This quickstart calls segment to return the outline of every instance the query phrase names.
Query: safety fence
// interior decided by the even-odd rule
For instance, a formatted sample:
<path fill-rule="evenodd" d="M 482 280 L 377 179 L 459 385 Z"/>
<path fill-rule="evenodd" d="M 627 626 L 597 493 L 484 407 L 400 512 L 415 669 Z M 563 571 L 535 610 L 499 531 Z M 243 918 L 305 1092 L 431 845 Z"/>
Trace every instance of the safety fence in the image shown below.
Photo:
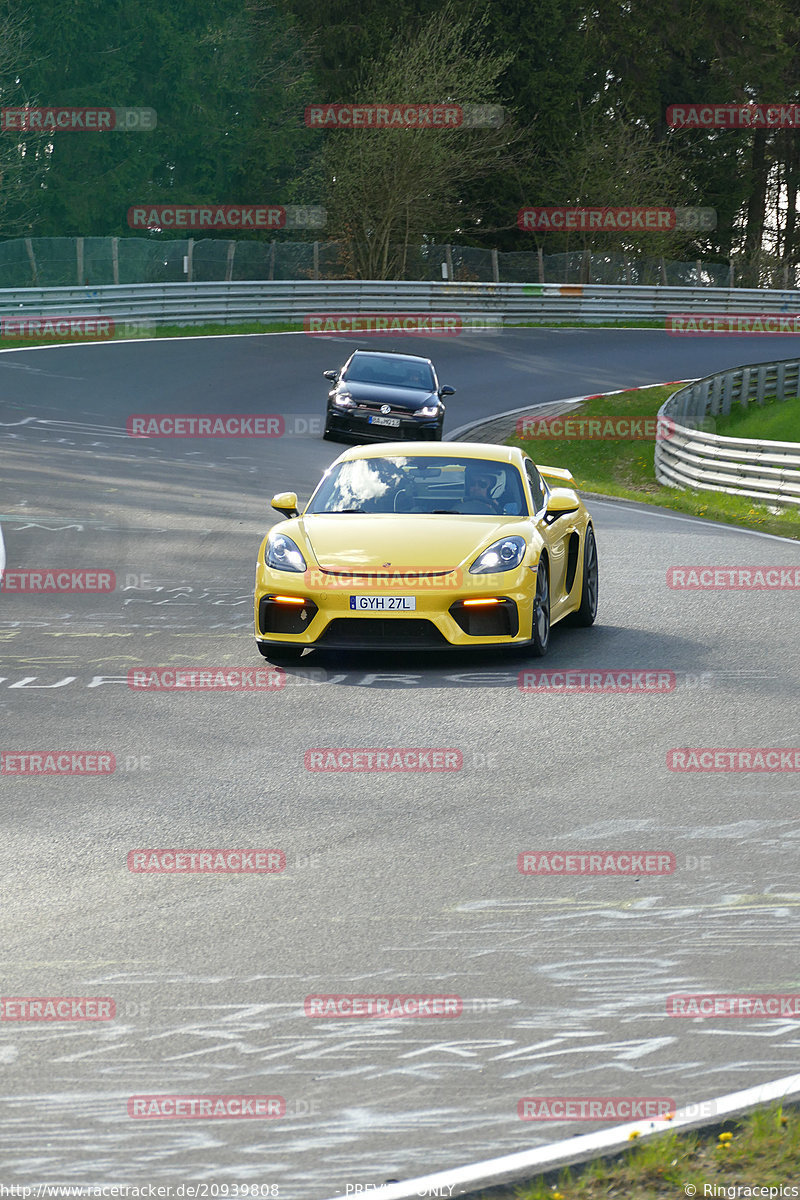
<path fill-rule="evenodd" d="M 142 283 L 352 279 L 350 248 L 345 242 L 293 240 L 287 236 L 270 240 L 244 238 L 86 237 L 23 238 L 0 241 L 0 287 L 95 286 Z M 725 261 L 675 261 L 651 255 L 581 249 L 549 254 L 542 248 L 507 252 L 478 247 L 430 243 L 421 246 L 399 247 L 389 257 L 404 262 L 404 278 L 411 281 L 506 282 L 613 284 L 628 286 L 737 286 L 753 276 L 744 259 Z M 774 281 L 776 285 L 794 286 L 794 268 L 785 269 Z"/>
<path fill-rule="evenodd" d="M 800 444 L 796 443 L 726 437 L 706 432 L 703 428 L 706 419 L 730 414 L 735 404 L 744 409 L 753 404 L 763 405 L 768 398 L 784 401 L 800 395 L 800 359 L 746 365 L 698 380 L 673 393 L 660 409 L 655 451 L 655 468 L 658 481 L 666 486 L 723 492 L 751 497 L 762 502 L 776 501 L 800 506 Z"/>

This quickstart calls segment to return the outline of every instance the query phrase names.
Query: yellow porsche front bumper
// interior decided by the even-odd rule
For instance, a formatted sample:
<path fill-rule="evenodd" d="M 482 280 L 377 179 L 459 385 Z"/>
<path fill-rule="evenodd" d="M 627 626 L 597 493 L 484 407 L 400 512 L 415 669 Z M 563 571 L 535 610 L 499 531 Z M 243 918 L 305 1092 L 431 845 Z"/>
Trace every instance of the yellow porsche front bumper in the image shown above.
<path fill-rule="evenodd" d="M 524 564 L 505 573 L 479 575 L 460 570 L 448 572 L 397 571 L 393 573 L 339 574 L 317 570 L 295 575 L 270 568 L 261 561 L 257 568 L 255 594 L 255 636 L 266 645 L 407 648 L 439 648 L 524 643 L 530 640 L 537 567 Z"/>

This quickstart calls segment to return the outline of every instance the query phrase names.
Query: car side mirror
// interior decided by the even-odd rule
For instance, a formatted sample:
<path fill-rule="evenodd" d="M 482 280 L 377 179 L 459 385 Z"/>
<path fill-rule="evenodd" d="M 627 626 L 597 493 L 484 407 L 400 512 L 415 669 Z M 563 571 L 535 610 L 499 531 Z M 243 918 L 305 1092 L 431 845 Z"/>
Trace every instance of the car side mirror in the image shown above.
<path fill-rule="evenodd" d="M 338 382 L 339 375 L 337 371 L 333 370 L 325 370 L 322 375 L 328 380 L 333 383 Z"/>
<path fill-rule="evenodd" d="M 548 499 L 546 511 L 543 519 L 547 525 L 554 523 L 558 518 L 579 511 L 579 505 L 575 493 L 568 489 L 553 489 Z"/>
<path fill-rule="evenodd" d="M 271 507 L 279 512 L 283 515 L 288 518 L 294 517 L 299 515 L 299 511 L 297 503 L 297 494 L 293 492 L 278 493 L 272 498 Z"/>
<path fill-rule="evenodd" d="M 455 394 L 456 389 L 448 385 L 440 387 L 438 394 L 441 396 L 450 396 Z"/>

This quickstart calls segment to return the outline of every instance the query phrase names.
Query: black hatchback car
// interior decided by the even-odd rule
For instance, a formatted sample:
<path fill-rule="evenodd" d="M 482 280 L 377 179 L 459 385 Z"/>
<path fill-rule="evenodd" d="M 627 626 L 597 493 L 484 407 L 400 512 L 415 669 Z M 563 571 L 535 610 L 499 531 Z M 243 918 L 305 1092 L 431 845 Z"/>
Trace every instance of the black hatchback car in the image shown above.
<path fill-rule="evenodd" d="M 353 439 L 360 442 L 399 440 L 441 440 L 445 408 L 442 397 L 454 394 L 455 388 L 448 386 L 440 386 L 432 362 L 422 357 L 390 351 L 379 352 L 357 349 L 339 371 L 329 370 L 323 374 L 334 385 L 329 393 L 323 437 L 330 440 Z"/>

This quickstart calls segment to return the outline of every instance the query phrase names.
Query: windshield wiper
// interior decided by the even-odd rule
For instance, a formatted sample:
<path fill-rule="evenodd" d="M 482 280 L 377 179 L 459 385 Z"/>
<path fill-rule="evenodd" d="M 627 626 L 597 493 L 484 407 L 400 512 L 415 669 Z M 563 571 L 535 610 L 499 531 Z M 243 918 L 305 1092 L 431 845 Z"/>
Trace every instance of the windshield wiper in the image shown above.
<path fill-rule="evenodd" d="M 432 514 L 444 514 L 459 515 L 463 515 L 460 510 L 442 509 L 436 509 L 432 510 Z"/>
<path fill-rule="evenodd" d="M 334 513 L 364 513 L 364 509 L 360 507 L 352 507 L 336 510 L 330 510 Z"/>

